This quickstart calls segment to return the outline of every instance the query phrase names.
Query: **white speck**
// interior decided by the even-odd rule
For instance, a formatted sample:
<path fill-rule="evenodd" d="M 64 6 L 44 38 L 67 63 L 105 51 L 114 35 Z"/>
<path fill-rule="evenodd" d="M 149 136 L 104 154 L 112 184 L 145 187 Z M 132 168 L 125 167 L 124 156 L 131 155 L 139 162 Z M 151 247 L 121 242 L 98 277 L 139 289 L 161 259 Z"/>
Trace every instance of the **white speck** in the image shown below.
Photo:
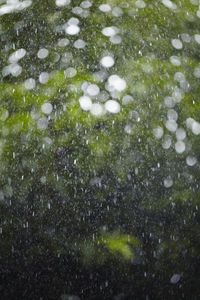
<path fill-rule="evenodd" d="M 85 9 L 88 8 L 89 8 L 93 5 L 92 4 L 90 1 L 84 0 L 86 1 L 81 2 L 80 6 Z"/>
<path fill-rule="evenodd" d="M 66 6 L 64 5 L 69 5 L 71 1 L 72 0 L 56 0 L 56 5 L 59 7 Z"/>
<path fill-rule="evenodd" d="M 184 140 L 186 137 L 186 131 L 182 128 L 178 128 L 176 131 L 176 136 L 177 140 Z"/>
<path fill-rule="evenodd" d="M 49 78 L 49 73 L 45 72 L 42 72 L 39 76 L 39 82 L 42 84 L 46 84 L 48 82 Z"/>
<path fill-rule="evenodd" d="M 68 26 L 65 30 L 66 33 L 70 35 L 75 35 L 79 33 L 80 29 L 80 27 L 74 24 L 72 24 Z"/>
<path fill-rule="evenodd" d="M 200 17 L 200 10 L 198 10 L 196 14 L 199 19 Z"/>
<path fill-rule="evenodd" d="M 117 101 L 113 100 L 108 100 L 105 104 L 105 108 L 108 112 L 113 113 L 118 113 L 120 110 L 120 105 Z"/>
<path fill-rule="evenodd" d="M 182 40 L 176 39 L 172 39 L 172 41 L 171 42 L 173 47 L 178 50 L 182 49 L 183 45 L 181 41 Z"/>
<path fill-rule="evenodd" d="M 79 39 L 74 42 L 74 47 L 78 49 L 82 49 L 85 48 L 86 44 L 83 40 Z"/>
<path fill-rule="evenodd" d="M 77 72 L 75 68 L 71 67 L 67 68 L 64 72 L 64 75 L 69 78 L 74 78 L 72 77 L 76 76 Z"/>
<path fill-rule="evenodd" d="M 29 90 L 36 88 L 35 87 L 35 80 L 36 79 L 30 78 L 28 79 L 24 82 L 24 84 L 25 88 Z"/>
<path fill-rule="evenodd" d="M 163 5 L 164 5 L 169 8 L 172 9 L 176 9 L 177 8 L 176 3 L 175 5 L 172 1 L 168 0 L 162 0 Z"/>
<path fill-rule="evenodd" d="M 111 75 L 108 79 L 108 87 L 110 91 L 114 91 L 115 90 L 120 92 L 124 90 L 126 87 L 126 81 L 117 75 Z"/>
<path fill-rule="evenodd" d="M 182 65 L 181 64 L 181 61 L 179 57 L 177 56 L 172 56 L 170 57 L 170 61 L 173 65 L 178 66 Z"/>
<path fill-rule="evenodd" d="M 114 64 L 115 63 L 113 57 L 111 56 L 105 56 L 101 59 L 100 63 L 103 67 L 108 68 L 112 67 Z"/>
<path fill-rule="evenodd" d="M 169 120 L 167 120 L 165 124 L 166 127 L 169 131 L 174 132 L 177 130 L 177 124 L 175 120 L 171 119 Z"/>
<path fill-rule="evenodd" d="M 9 62 L 11 63 L 15 63 L 19 61 L 21 59 L 26 55 L 26 50 L 22 48 L 20 49 L 19 49 L 13 53 L 9 56 Z"/>
<path fill-rule="evenodd" d="M 163 148 L 165 149 L 169 149 L 171 145 L 172 141 L 171 142 L 171 137 L 168 135 L 167 134 L 164 138 L 162 145 Z"/>
<path fill-rule="evenodd" d="M 83 96 L 79 98 L 79 102 L 82 109 L 86 111 L 90 110 L 92 106 L 92 102 L 90 98 L 87 96 Z"/>
<path fill-rule="evenodd" d="M 163 136 L 163 132 L 164 132 L 162 127 L 159 126 L 155 128 L 154 127 L 153 132 L 154 136 L 158 139 L 159 139 Z"/>
<path fill-rule="evenodd" d="M 184 152 L 185 150 L 185 143 L 184 142 L 180 140 L 181 141 L 177 141 L 175 144 L 175 148 L 176 152 L 180 154 Z"/>
<path fill-rule="evenodd" d="M 104 112 L 103 107 L 101 104 L 95 103 L 96 104 L 92 104 L 92 106 L 90 110 L 91 114 L 98 117 L 99 115 L 100 117 L 103 113 Z"/>
<path fill-rule="evenodd" d="M 181 275 L 179 274 L 175 274 L 171 277 L 170 281 L 173 285 L 174 284 L 178 283 L 181 277 Z"/>
<path fill-rule="evenodd" d="M 173 181 L 171 177 L 170 176 L 165 179 L 164 180 L 164 185 L 166 188 L 170 188 L 173 184 Z"/>
<path fill-rule="evenodd" d="M 135 4 L 137 6 L 135 7 L 141 8 L 145 8 L 146 7 L 146 3 L 145 2 L 141 0 L 137 0 Z"/>
<path fill-rule="evenodd" d="M 107 12 L 111 11 L 111 8 L 109 4 L 103 4 L 99 6 L 99 9 L 103 12 Z"/>
<path fill-rule="evenodd" d="M 66 38 L 62 38 L 64 39 L 60 39 L 58 42 L 58 46 L 60 47 L 64 47 L 68 45 L 69 45 L 69 40 Z"/>
<path fill-rule="evenodd" d="M 44 117 L 43 117 L 39 119 L 38 119 L 37 123 L 37 127 L 39 130 L 43 130 L 47 129 L 48 125 L 48 119 Z"/>
<path fill-rule="evenodd" d="M 200 68 L 198 67 L 195 68 L 193 73 L 196 78 L 200 78 Z"/>
<path fill-rule="evenodd" d="M 195 41 L 199 44 L 200 44 L 200 34 L 195 34 L 194 37 Z"/>
<path fill-rule="evenodd" d="M 192 124 L 192 130 L 193 134 L 198 135 L 200 134 L 200 123 L 196 121 L 195 120 Z"/>
<path fill-rule="evenodd" d="M 112 11 L 112 15 L 116 17 L 119 17 L 123 15 L 123 12 L 121 8 L 119 7 L 114 7 Z"/>
<path fill-rule="evenodd" d="M 110 27 L 106 27 L 102 30 L 102 34 L 109 37 L 113 36 L 119 32 L 118 28 L 114 26 Z"/>
<path fill-rule="evenodd" d="M 194 166 L 197 162 L 197 161 L 196 157 L 192 156 L 187 156 L 186 161 L 187 165 L 190 166 Z"/>
<path fill-rule="evenodd" d="M 86 90 L 87 94 L 92 97 L 94 97 L 98 95 L 100 91 L 99 87 L 95 84 L 89 84 Z"/>
<path fill-rule="evenodd" d="M 48 103 L 44 103 L 41 107 L 42 112 L 46 114 L 50 114 L 52 112 L 53 108 L 53 107 L 51 103 L 47 102 Z"/>
<path fill-rule="evenodd" d="M 110 39 L 109 39 L 112 44 L 119 44 L 123 41 L 122 40 L 121 36 L 117 35 L 113 35 L 115 36 L 111 36 Z"/>
<path fill-rule="evenodd" d="M 39 50 L 37 54 L 38 58 L 40 59 L 44 59 L 48 56 L 49 52 L 47 49 L 43 48 Z"/>

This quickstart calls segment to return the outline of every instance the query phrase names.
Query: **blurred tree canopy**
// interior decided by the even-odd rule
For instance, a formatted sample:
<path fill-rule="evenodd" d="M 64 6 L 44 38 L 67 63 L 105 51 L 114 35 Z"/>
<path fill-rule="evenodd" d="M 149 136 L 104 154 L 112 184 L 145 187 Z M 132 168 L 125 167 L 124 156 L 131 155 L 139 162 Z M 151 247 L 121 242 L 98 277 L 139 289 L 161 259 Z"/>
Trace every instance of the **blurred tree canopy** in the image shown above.
<path fill-rule="evenodd" d="M 16 1 L 0 0 L 0 156 L 0 243 L 1 287 L 4 297 L 11 299 L 40 299 L 57 299 L 62 292 L 77 294 L 83 299 L 173 299 L 199 299 L 200 225 L 199 203 L 200 155 L 200 106 L 199 102 L 200 88 L 200 4 L 198 0 L 126 1 L 111 0 L 107 1 L 33 0 Z M 40 260 L 55 273 L 55 290 L 48 291 L 49 282 L 41 279 L 43 289 L 32 294 L 30 285 L 20 293 L 20 283 L 15 283 L 10 274 L 27 274 L 26 266 L 37 264 Z M 104 56 L 114 60 L 112 66 L 101 63 Z M 91 284 L 87 280 L 93 272 L 94 289 L 90 292 Z M 72 272 L 59 280 L 60 272 L 64 274 L 67 266 Z M 77 275 L 73 263 L 83 272 L 83 277 Z M 34 276 L 30 275 L 28 282 L 33 283 Z M 111 298 L 120 293 L 125 293 L 119 298 Z M 76 282 L 84 277 L 82 286 Z M 60 268 L 57 274 L 55 267 L 57 263 Z M 108 287 L 102 285 L 104 281 L 109 282 Z M 53 273 L 48 273 L 47 277 L 53 278 Z M 111 109 L 107 104 L 112 98 Z M 81 99 L 87 104 L 88 108 L 81 103 Z"/>

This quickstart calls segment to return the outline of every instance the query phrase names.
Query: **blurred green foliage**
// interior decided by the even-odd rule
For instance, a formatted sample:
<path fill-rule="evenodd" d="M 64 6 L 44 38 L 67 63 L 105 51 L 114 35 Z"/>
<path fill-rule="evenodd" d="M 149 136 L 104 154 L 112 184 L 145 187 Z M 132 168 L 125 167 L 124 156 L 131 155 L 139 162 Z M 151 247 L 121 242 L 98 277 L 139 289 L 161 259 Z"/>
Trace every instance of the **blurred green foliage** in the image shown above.
<path fill-rule="evenodd" d="M 199 260 L 200 241 L 199 236 L 199 210 L 200 150 L 199 135 L 194 133 L 187 125 L 188 117 L 200 122 L 199 95 L 199 85 L 200 75 L 196 70 L 200 67 L 199 43 L 195 39 L 195 34 L 200 34 L 199 10 L 198 1 L 173 1 L 176 5 L 176 9 L 170 9 L 160 1 L 146 1 L 144 7 L 139 7 L 143 1 L 106 1 L 112 8 L 119 7 L 123 15 L 115 16 L 111 12 L 105 13 L 99 10 L 99 5 L 104 1 L 93 1 L 91 8 L 85 9 L 88 13 L 87 17 L 80 16 L 73 12 L 73 8 L 80 5 L 81 1 L 73 1 L 68 5 L 60 7 L 56 6 L 54 1 L 45 1 L 33 0 L 31 5 L 25 10 L 0 15 L 0 65 L 2 70 L 0 77 L 0 224 L 1 259 L 9 258 L 20 251 L 27 258 L 34 256 L 49 254 L 53 256 L 73 253 L 85 263 L 103 264 L 114 259 L 122 263 L 145 266 L 152 275 L 160 269 L 166 270 L 163 282 L 168 282 L 173 272 L 182 272 L 187 277 L 191 266 Z M 84 82 L 94 83 L 111 98 L 104 85 L 111 74 L 117 74 L 126 80 L 127 86 L 125 90 L 115 96 L 122 109 L 116 114 L 104 113 L 98 117 L 80 108 L 79 99 L 83 94 L 81 87 Z M 178 127 L 185 129 L 186 135 L 184 141 L 185 151 L 178 153 L 175 146 L 177 141 L 176 132 L 168 130 L 166 123 L 170 109 L 176 110 Z M 9 65 L 9 56 L 20 47 L 27 51 L 25 56 L 19 63 L 23 71 L 17 76 L 5 75 L 5 67 Z M 76 36 L 67 36 L 62 27 L 72 16 L 80 20 L 80 35 Z M 117 26 L 122 40 L 121 44 L 114 44 L 100 31 L 107 26 Z M 99 64 L 101 57 L 110 53 L 114 54 L 115 64 L 112 68 L 105 70 Z M 165 104 L 165 97 L 172 95 L 176 90 L 183 98 L 170 107 Z M 41 105 L 47 102 L 53 105 L 53 111 L 48 117 L 42 112 Z M 37 51 L 45 47 L 49 52 L 48 57 L 41 61 L 37 56 Z M 78 37 L 86 42 L 86 49 L 78 49 L 73 46 Z M 36 83 L 34 88 L 28 91 L 24 81 L 32 77 Z M 49 81 L 43 84 L 38 79 L 41 72 L 48 72 Z M 172 44 L 173 39 L 182 39 L 183 49 L 175 49 Z M 74 77 L 67 77 L 65 71 L 69 67 L 74 67 L 77 73 Z M 60 48 L 58 41 L 64 38 L 69 39 L 69 45 Z M 161 138 L 156 138 L 154 131 L 159 125 L 163 131 Z M 186 78 L 182 82 L 174 77 L 177 72 L 181 72 Z M 194 157 L 197 163 L 191 166 L 186 163 L 188 157 Z M 48 125 L 41 129 L 38 123 L 44 117 Z M 169 177 L 173 184 L 167 188 L 163 182 Z M 171 147 L 163 147 L 166 138 L 170 139 Z M 126 95 L 132 96 L 132 101 L 124 101 Z M 183 34 L 188 34 L 189 42 L 184 41 Z M 105 101 L 91 99 L 103 105 Z M 5 3 L 0 0 L 0 10 Z M 177 63 L 171 63 L 175 55 Z M 99 70 L 106 79 L 99 75 Z"/>

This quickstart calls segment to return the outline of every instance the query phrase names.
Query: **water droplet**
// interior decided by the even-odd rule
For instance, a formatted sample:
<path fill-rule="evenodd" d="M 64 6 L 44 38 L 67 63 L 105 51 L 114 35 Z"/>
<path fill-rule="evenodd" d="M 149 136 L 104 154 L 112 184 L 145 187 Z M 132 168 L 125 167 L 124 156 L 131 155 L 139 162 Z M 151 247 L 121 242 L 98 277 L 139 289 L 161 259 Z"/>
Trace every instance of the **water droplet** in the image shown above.
<path fill-rule="evenodd" d="M 173 65 L 178 66 L 182 65 L 181 64 L 181 61 L 179 57 L 177 56 L 172 56 L 170 57 L 170 61 Z"/>
<path fill-rule="evenodd" d="M 176 136 L 177 140 L 184 140 L 186 137 L 186 131 L 182 128 L 178 128 L 176 131 Z"/>
<path fill-rule="evenodd" d="M 189 43 L 191 42 L 191 37 L 188 33 L 185 33 L 181 34 L 181 37 L 184 42 Z"/>
<path fill-rule="evenodd" d="M 183 45 L 180 39 L 172 39 L 172 41 L 171 42 L 173 47 L 178 50 L 182 49 Z"/>
<path fill-rule="evenodd" d="M 173 109 L 169 109 L 167 113 L 167 116 L 169 120 L 172 120 L 177 121 L 178 117 L 178 116 L 177 112 Z"/>
<path fill-rule="evenodd" d="M 112 15 L 116 17 L 119 17 L 123 15 L 123 12 L 121 8 L 119 7 L 114 7 L 112 11 Z"/>
<path fill-rule="evenodd" d="M 196 67 L 194 70 L 194 73 L 193 73 L 196 78 L 200 78 L 200 67 Z"/>
<path fill-rule="evenodd" d="M 173 181 L 171 177 L 169 176 L 165 179 L 164 180 L 164 185 L 166 188 L 170 188 L 173 184 Z"/>
<path fill-rule="evenodd" d="M 110 27 L 105 27 L 102 31 L 103 35 L 110 37 L 113 36 L 119 32 L 118 28 L 114 26 Z"/>
<path fill-rule="evenodd" d="M 145 8 L 146 7 L 146 3 L 145 2 L 141 0 L 137 0 L 135 3 L 136 7 L 139 8 Z"/>
<path fill-rule="evenodd" d="M 113 100 L 108 100 L 105 104 L 105 108 L 108 112 L 113 113 L 118 113 L 120 110 L 120 105 L 117 101 Z"/>
<path fill-rule="evenodd" d="M 90 98 L 87 96 L 83 96 L 79 98 L 79 102 L 82 109 L 86 111 L 90 110 L 92 106 L 92 102 Z"/>
<path fill-rule="evenodd" d="M 80 6 L 85 9 L 88 8 L 89 8 L 93 5 L 92 4 L 90 1 L 84 0 L 86 1 L 81 2 Z"/>
<path fill-rule="evenodd" d="M 195 41 L 199 44 L 200 44 L 200 34 L 195 34 L 194 37 Z"/>
<path fill-rule="evenodd" d="M 173 1 L 167 0 L 162 0 L 163 5 L 164 5 L 168 8 L 169 8 L 173 10 L 177 8 L 177 5 L 172 2 Z"/>
<path fill-rule="evenodd" d="M 104 111 L 103 108 L 104 107 L 100 104 L 96 103 L 94 104 L 92 104 L 92 106 L 90 110 L 91 114 L 97 117 L 102 115 Z"/>
<path fill-rule="evenodd" d="M 115 36 L 111 36 L 110 39 L 109 39 L 112 44 L 119 44 L 123 41 L 122 40 L 121 36 L 117 35 L 113 35 Z"/>
<path fill-rule="evenodd" d="M 71 1 L 72 0 L 56 0 L 56 5 L 59 7 L 66 6 L 64 5 L 69 5 Z"/>
<path fill-rule="evenodd" d="M 175 274 L 171 277 L 170 281 L 173 285 L 174 284 L 178 283 L 181 277 L 181 275 L 179 274 Z"/>
<path fill-rule="evenodd" d="M 107 12 L 111 11 L 111 8 L 109 4 L 103 4 L 99 6 L 99 9 L 103 12 Z"/>
<path fill-rule="evenodd" d="M 92 97 L 94 97 L 98 95 L 100 91 L 99 87 L 95 84 L 89 84 L 86 90 L 87 94 Z"/>
<path fill-rule="evenodd" d="M 48 56 L 49 52 L 47 49 L 43 48 L 39 50 L 37 54 L 38 58 L 40 59 L 44 59 Z"/>
<path fill-rule="evenodd" d="M 105 56 L 101 59 L 100 63 L 103 67 L 108 68 L 112 67 L 114 64 L 115 63 L 113 57 L 111 56 Z"/>
<path fill-rule="evenodd" d="M 60 47 L 64 47 L 68 45 L 69 45 L 69 40 L 66 38 L 62 38 L 64 39 L 60 39 L 58 42 L 58 46 Z"/>
<path fill-rule="evenodd" d="M 74 42 L 74 47 L 78 49 L 82 49 L 85 48 L 86 44 L 83 40 L 79 39 Z"/>
<path fill-rule="evenodd" d="M 180 140 L 175 143 L 175 148 L 176 152 L 180 154 L 184 152 L 185 150 L 185 143 L 182 141 Z"/>
<path fill-rule="evenodd" d="M 120 92 L 124 90 L 126 87 L 126 81 L 117 75 L 111 75 L 108 79 L 108 87 L 109 91 L 113 91 L 115 90 Z"/>
<path fill-rule="evenodd" d="M 172 143 L 171 138 L 169 135 L 166 135 L 164 138 L 162 145 L 163 148 L 165 149 L 169 149 Z"/>
<path fill-rule="evenodd" d="M 30 78 L 28 79 L 24 82 L 24 84 L 25 88 L 29 90 L 36 88 L 35 87 L 35 83 L 36 85 L 35 80 L 36 79 Z"/>
<path fill-rule="evenodd" d="M 186 161 L 187 165 L 190 166 L 194 166 L 197 162 L 197 161 L 196 157 L 192 156 L 187 156 Z"/>
<path fill-rule="evenodd" d="M 71 67 L 67 68 L 64 72 L 65 76 L 69 78 L 74 78 L 72 77 L 76 76 L 77 72 L 75 68 Z"/>
<path fill-rule="evenodd" d="M 70 35 L 75 35 L 79 33 L 80 29 L 80 27 L 74 24 L 72 24 L 68 26 L 65 30 L 66 33 Z"/>
<path fill-rule="evenodd" d="M 157 127 L 154 129 L 153 128 L 153 133 L 156 138 L 159 139 L 162 137 L 164 132 L 162 127 L 159 126 Z"/>
<path fill-rule="evenodd" d="M 193 134 L 198 135 L 200 134 L 200 123 L 195 121 L 192 123 L 192 130 Z"/>
<path fill-rule="evenodd" d="M 39 76 L 39 82 L 42 84 L 46 84 L 48 82 L 49 78 L 49 74 L 46 72 L 42 72 Z"/>
<path fill-rule="evenodd" d="M 53 109 L 53 107 L 51 103 L 47 102 L 48 103 L 44 103 L 41 107 L 42 112 L 46 114 L 51 114 L 51 113 Z"/>
<path fill-rule="evenodd" d="M 174 132 L 177 130 L 177 124 L 175 120 L 171 119 L 169 120 L 167 120 L 165 124 L 166 127 L 169 131 Z"/>
<path fill-rule="evenodd" d="M 37 127 L 39 130 L 43 130 L 47 129 L 48 125 L 48 119 L 44 117 L 40 118 L 39 118 L 37 122 Z"/>
<path fill-rule="evenodd" d="M 13 53 L 9 56 L 9 62 L 11 63 L 15 63 L 19 61 L 21 59 L 26 55 L 26 50 L 22 48 L 20 49 L 19 49 Z"/>

